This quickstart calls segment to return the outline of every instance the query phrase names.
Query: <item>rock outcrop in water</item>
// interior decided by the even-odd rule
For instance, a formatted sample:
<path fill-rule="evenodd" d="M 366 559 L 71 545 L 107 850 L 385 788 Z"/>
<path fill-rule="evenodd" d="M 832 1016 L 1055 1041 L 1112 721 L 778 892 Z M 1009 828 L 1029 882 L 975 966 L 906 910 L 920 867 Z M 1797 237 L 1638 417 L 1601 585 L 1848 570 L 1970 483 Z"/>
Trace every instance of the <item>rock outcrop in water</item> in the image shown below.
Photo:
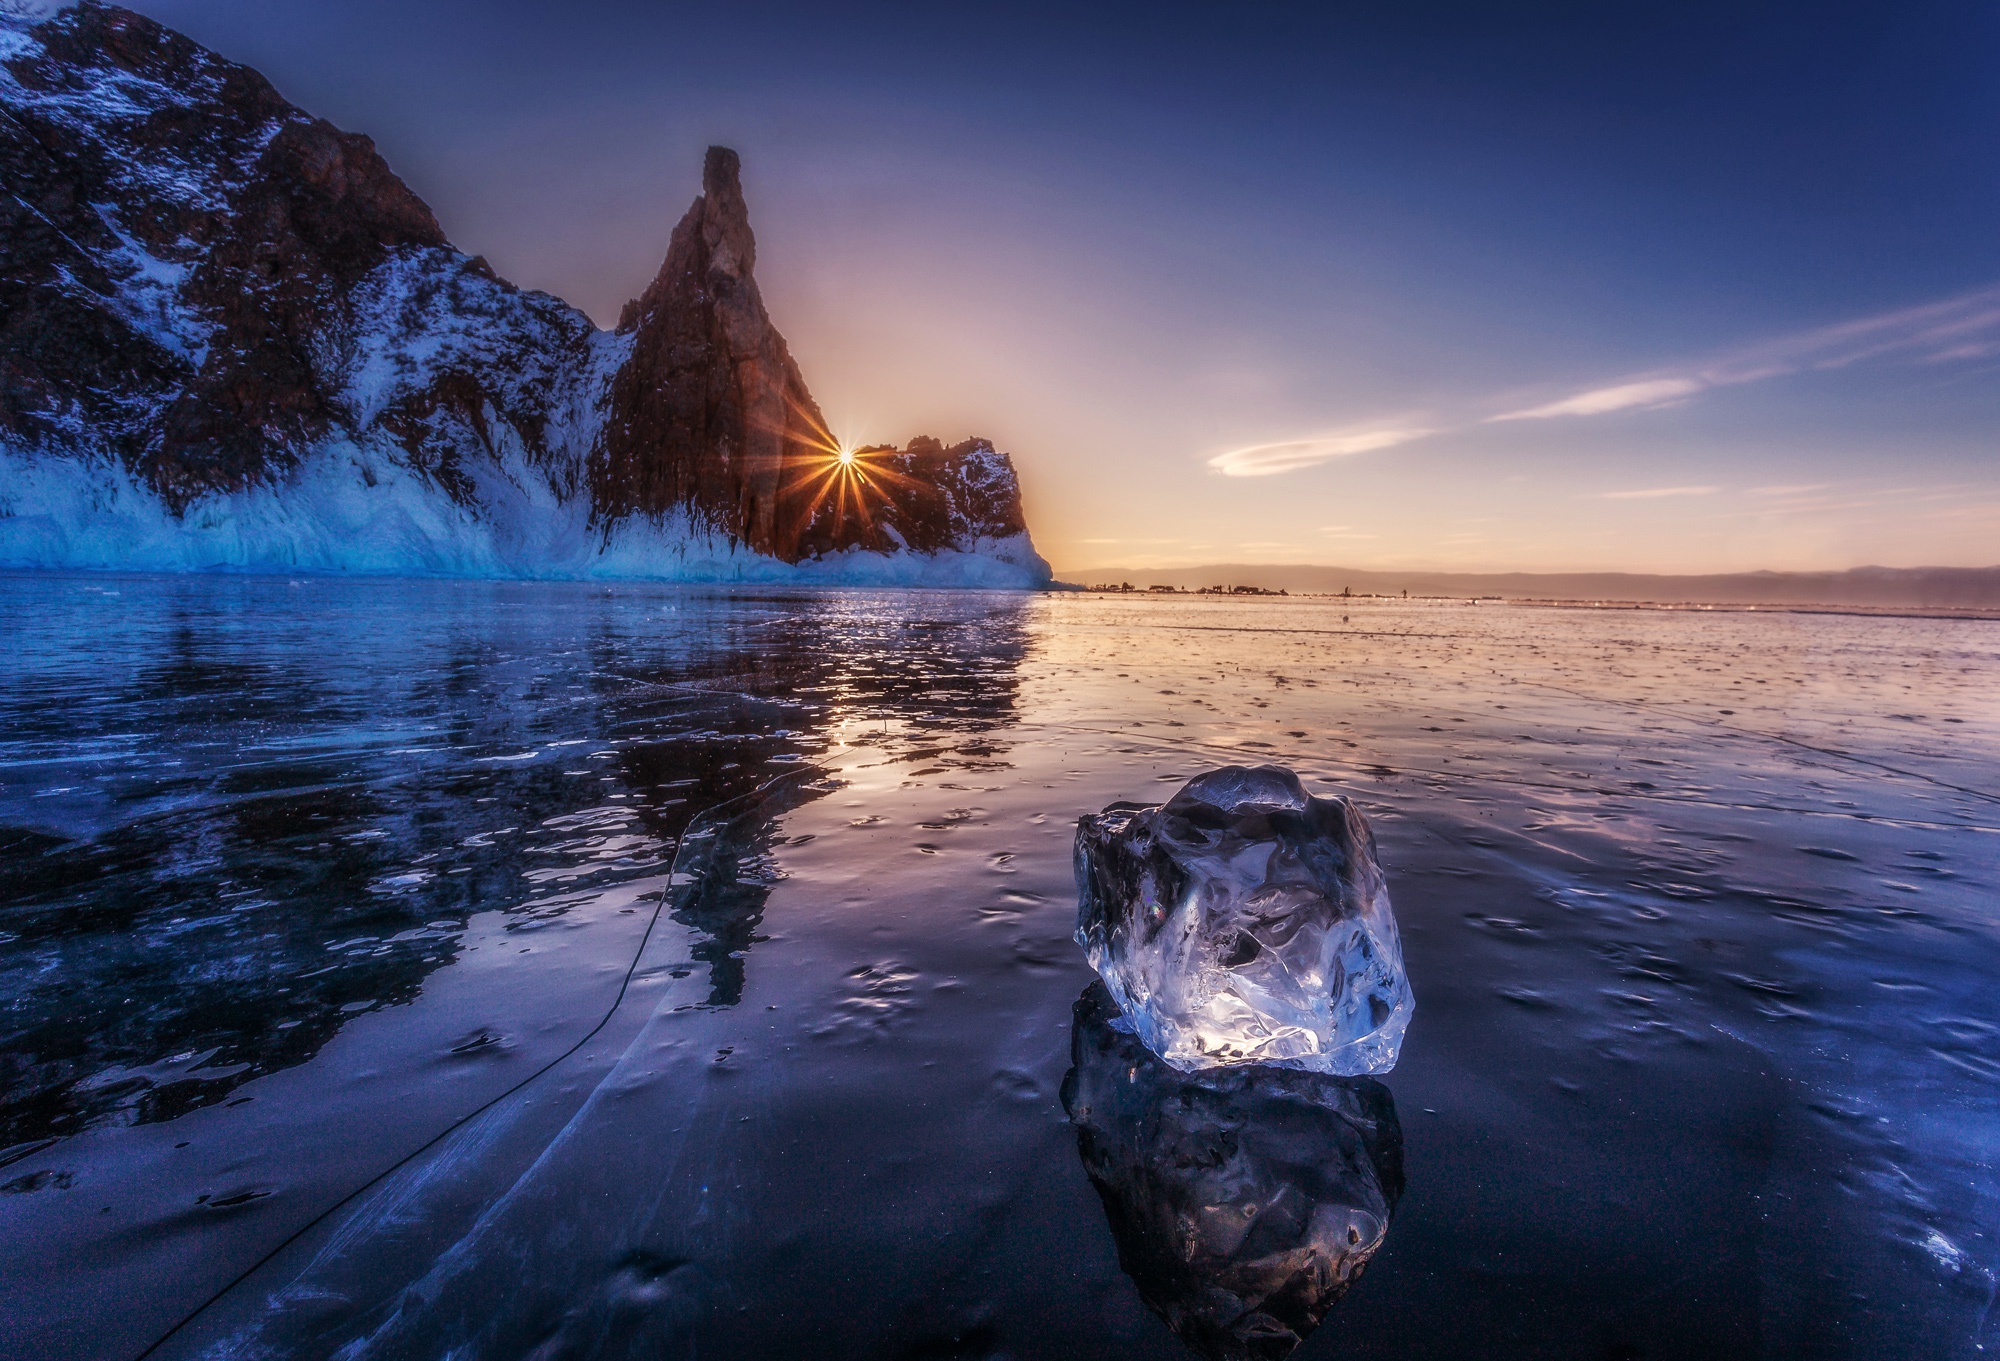
<path fill-rule="evenodd" d="M 845 462 L 753 282 L 755 250 L 734 151 L 709 149 L 701 194 L 675 231 L 660 275 L 608 333 L 556 298 L 517 289 L 449 245 L 429 208 L 389 168 L 370 142 L 295 109 L 262 77 L 131 11 L 89 1 L 37 24 L 0 15 L 0 349 L 0 565 L 418 572 L 482 575 L 806 579 L 1014 586 L 1046 584 L 1049 572 L 1029 542 L 1011 462 L 984 441 L 868 450 Z"/>

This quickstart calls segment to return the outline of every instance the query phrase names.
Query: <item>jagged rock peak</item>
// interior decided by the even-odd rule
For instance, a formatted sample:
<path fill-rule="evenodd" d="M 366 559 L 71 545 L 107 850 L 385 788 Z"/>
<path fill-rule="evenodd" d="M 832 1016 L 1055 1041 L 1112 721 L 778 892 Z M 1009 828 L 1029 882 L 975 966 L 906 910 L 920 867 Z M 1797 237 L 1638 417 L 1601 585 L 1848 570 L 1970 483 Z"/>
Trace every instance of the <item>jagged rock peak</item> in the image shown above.
<path fill-rule="evenodd" d="M 591 487 L 599 520 L 608 526 L 631 514 L 659 516 L 678 511 L 762 553 L 796 562 L 802 551 L 796 485 L 806 470 L 823 466 L 839 452 L 782 337 L 772 324 L 751 273 L 756 252 L 735 151 L 711 146 L 704 159 L 703 190 L 674 229 L 663 267 L 647 290 L 624 310 L 619 329 L 632 335 L 632 354 L 614 378 L 605 435 L 591 465 Z"/>
<path fill-rule="evenodd" d="M 665 264 L 643 295 L 626 307 L 619 329 L 633 336 L 631 355 L 612 383 L 610 415 L 592 469 L 592 492 L 600 521 L 609 527 L 625 516 L 682 512 L 761 553 L 794 562 L 851 549 L 928 552 L 1025 535 L 1018 484 L 1009 458 L 978 438 L 950 447 L 923 436 L 902 450 L 880 445 L 843 454 L 765 308 L 751 273 L 756 251 L 734 150 L 711 146 L 703 163 L 703 190 L 673 231 Z"/>
<path fill-rule="evenodd" d="M 706 150 L 703 169 L 703 190 L 677 226 L 672 239 L 675 243 L 700 241 L 707 269 L 730 279 L 747 280 L 755 266 L 755 239 L 748 220 L 748 211 L 741 185 L 741 160 L 736 150 L 714 145 Z M 625 303 L 617 330 L 632 333 L 670 294 L 673 282 L 674 249 L 670 246 L 668 259 L 651 285 L 641 296 Z"/>
<path fill-rule="evenodd" d="M 701 232 L 710 252 L 711 268 L 738 278 L 747 277 L 755 267 L 755 243 L 740 182 L 740 158 L 734 150 L 720 146 L 708 148 L 704 159 Z"/>

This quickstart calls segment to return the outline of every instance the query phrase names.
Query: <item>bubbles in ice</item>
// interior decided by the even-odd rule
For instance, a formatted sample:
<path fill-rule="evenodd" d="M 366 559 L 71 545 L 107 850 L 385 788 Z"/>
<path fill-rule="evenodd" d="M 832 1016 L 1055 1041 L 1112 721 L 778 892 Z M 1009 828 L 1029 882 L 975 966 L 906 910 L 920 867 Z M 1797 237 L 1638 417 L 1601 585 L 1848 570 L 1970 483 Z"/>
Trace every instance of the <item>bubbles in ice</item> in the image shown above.
<path fill-rule="evenodd" d="M 1141 1041 L 1180 1071 L 1236 1064 L 1271 1064 L 1341 1075 L 1379 1074 L 1393 1069 L 1413 1006 L 1393 914 L 1367 820 L 1345 797 L 1311 797 L 1289 769 L 1226 767 L 1195 777 L 1162 807 L 1120 803 L 1080 820 L 1074 856 L 1080 899 L 1076 937 Z"/>
<path fill-rule="evenodd" d="M 1084 1165 L 1106 1208 L 1121 1264 L 1145 1301 L 1198 1355 L 1220 1361 L 1271 1361 L 1289 1355 L 1347 1291 L 1384 1240 L 1403 1183 L 1401 1134 L 1391 1094 L 1378 1081 L 1251 1066 L 1178 1074 L 1141 1047 L 1102 984 L 1093 984 L 1075 1006 L 1071 1070 L 1061 1090 Z"/>

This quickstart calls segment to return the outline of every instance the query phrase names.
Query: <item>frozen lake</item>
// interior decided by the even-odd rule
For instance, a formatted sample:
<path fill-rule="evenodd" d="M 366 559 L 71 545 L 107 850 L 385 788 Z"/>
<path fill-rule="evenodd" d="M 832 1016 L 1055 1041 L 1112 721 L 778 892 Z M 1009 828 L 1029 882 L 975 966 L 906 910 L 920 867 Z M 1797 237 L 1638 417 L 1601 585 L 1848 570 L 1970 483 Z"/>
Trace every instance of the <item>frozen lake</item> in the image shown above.
<path fill-rule="evenodd" d="M 2000 623 L 1760 613 L 1584 611 L 1394 602 L 691 590 L 646 586 L 17 575 L 0 586 L 0 1354 L 9 1357 L 901 1358 L 1189 1356 L 1155 1312 L 1189 1284 L 1128 1271 L 1060 1098 L 1088 969 L 1074 941 L 1074 823 L 1116 799 L 1159 801 L 1201 769 L 1271 760 L 1358 802 L 1375 824 L 1418 1006 L 1379 1116 L 1404 1178 L 1380 1252 L 1297 1357 L 1978 1357 L 2000 1345 Z"/>

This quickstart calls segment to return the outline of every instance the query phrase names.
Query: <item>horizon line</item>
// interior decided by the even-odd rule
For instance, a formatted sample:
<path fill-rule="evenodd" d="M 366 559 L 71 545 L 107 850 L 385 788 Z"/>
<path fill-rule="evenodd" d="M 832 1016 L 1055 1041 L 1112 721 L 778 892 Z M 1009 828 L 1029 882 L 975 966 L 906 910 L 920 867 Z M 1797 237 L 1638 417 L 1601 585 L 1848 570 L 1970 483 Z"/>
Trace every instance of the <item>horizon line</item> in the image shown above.
<path fill-rule="evenodd" d="M 1415 575 L 1473 577 L 1572 576 L 1678 578 L 1694 579 L 1751 576 L 1837 576 L 1865 572 L 1919 573 L 1923 572 L 2000 573 L 2000 563 L 1976 566 L 1924 565 L 1902 567 L 1868 563 L 1841 568 L 1753 568 L 1719 571 L 1648 571 L 1625 568 L 1515 569 L 1478 569 L 1426 567 L 1368 567 L 1298 561 L 1267 563 L 1229 562 L 1200 563 L 1181 566 L 1107 566 L 1080 568 L 1055 567 L 1056 576 L 1065 579 L 1093 574 L 1129 575 L 1223 571 L 1262 572 L 1306 570 L 1351 573 L 1362 576 Z"/>

